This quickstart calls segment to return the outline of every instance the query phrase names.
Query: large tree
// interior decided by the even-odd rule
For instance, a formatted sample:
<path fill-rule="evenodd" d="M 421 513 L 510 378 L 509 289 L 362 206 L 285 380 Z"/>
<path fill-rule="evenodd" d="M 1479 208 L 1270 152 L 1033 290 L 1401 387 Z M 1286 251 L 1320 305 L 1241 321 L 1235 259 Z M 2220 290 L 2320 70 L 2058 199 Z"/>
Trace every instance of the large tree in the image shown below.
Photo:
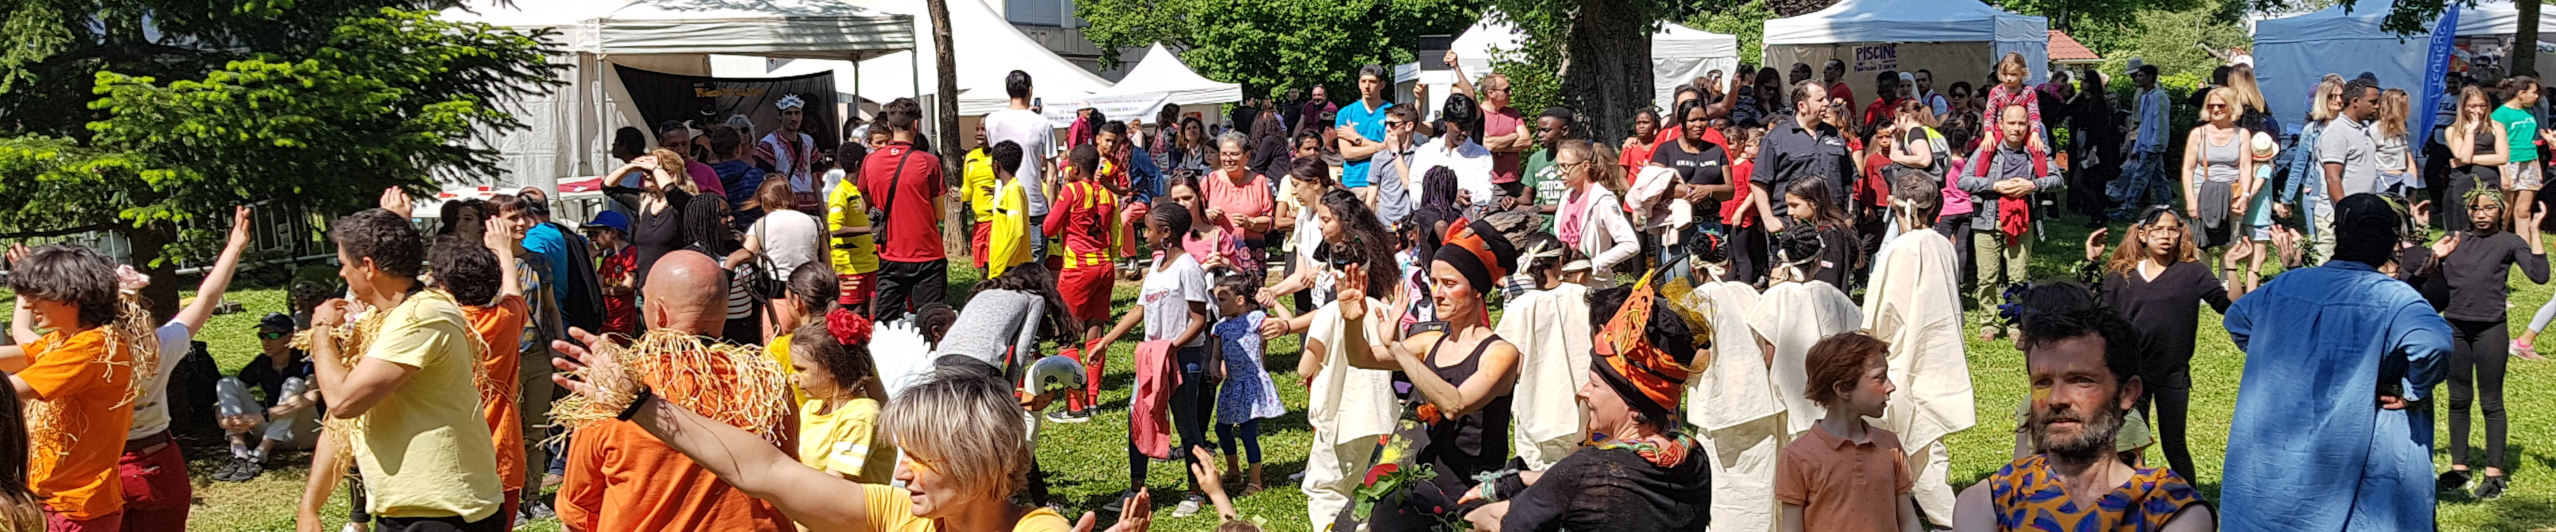
<path fill-rule="evenodd" d="M 180 225 L 194 216 L 252 200 L 287 209 L 330 214 L 369 204 L 387 186 L 422 194 L 437 189 L 438 177 L 497 174 L 498 153 L 485 142 L 488 133 L 523 127 L 499 102 L 557 81 L 543 44 L 532 34 L 437 20 L 434 10 L 450 2 L 375 0 L 0 0 L 0 48 L 0 184 L 0 237 L 41 236 L 110 229 L 131 241 L 136 265 L 169 277 L 174 261 L 198 250 L 181 243 Z M 148 295 L 163 313 L 173 311 L 178 283 L 157 283 Z"/>
<path fill-rule="evenodd" d="M 1363 65 L 1390 65 L 1411 62 L 1420 35 L 1460 33 L 1479 12 L 1479 0 L 1077 0 L 1076 16 L 1089 24 L 1084 34 L 1103 49 L 1141 47 L 1158 41 L 1181 52 L 1184 62 L 1208 78 L 1242 84 L 1252 96 L 1270 96 L 1318 84 L 1327 86 L 1335 99 L 1354 98 L 1354 74 Z M 1115 57 L 1103 53 L 1103 62 L 1115 62 Z"/>

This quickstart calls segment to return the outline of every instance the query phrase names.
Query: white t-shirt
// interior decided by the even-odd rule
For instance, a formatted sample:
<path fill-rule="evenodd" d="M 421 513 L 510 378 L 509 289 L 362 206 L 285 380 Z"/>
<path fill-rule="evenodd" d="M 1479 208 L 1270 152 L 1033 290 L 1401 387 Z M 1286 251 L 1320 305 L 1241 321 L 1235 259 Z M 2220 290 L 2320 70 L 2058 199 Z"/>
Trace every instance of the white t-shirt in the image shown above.
<path fill-rule="evenodd" d="M 1040 157 L 1051 153 L 1053 129 L 1044 117 L 1029 110 L 1006 109 L 986 115 L 982 121 L 988 147 L 1006 141 L 1016 142 L 1023 150 L 1023 163 L 1015 174 L 1017 178 L 1041 185 L 1024 187 L 1028 197 L 1028 215 L 1033 219 L 1044 217 L 1049 211 L 1049 202 L 1043 190 L 1045 182 L 1040 179 L 1044 169 L 1035 163 Z"/>
<path fill-rule="evenodd" d="M 810 215 L 798 210 L 779 210 L 759 219 L 749 229 L 749 234 L 759 238 L 765 255 L 770 259 L 775 268 L 767 273 L 776 280 L 787 281 L 791 273 L 800 266 L 820 257 L 824 231 L 823 224 Z"/>
<path fill-rule="evenodd" d="M 1191 324 L 1188 305 L 1192 303 L 1206 304 L 1212 302 L 1209 284 L 1204 271 L 1188 253 L 1165 253 L 1166 258 L 1157 259 L 1155 266 L 1146 270 L 1139 300 L 1144 309 L 1144 323 L 1146 339 L 1151 341 L 1170 339 Z M 1208 335 L 1202 332 L 1178 347 L 1204 347 Z M 1161 264 L 1164 260 L 1172 261 L 1166 270 Z"/>
<path fill-rule="evenodd" d="M 173 320 L 153 331 L 159 346 L 158 364 L 144 382 L 144 392 L 136 403 L 127 440 L 148 436 L 168 429 L 172 419 L 167 407 L 167 384 L 170 374 L 191 348 L 192 334 L 184 323 Z"/>
<path fill-rule="evenodd" d="M 1445 141 L 1434 141 L 1418 147 L 1411 170 L 1414 182 L 1425 183 L 1425 176 L 1433 167 L 1444 166 L 1450 169 L 1458 180 L 1459 189 L 1470 194 L 1470 203 L 1489 203 L 1494 196 L 1492 153 L 1482 146 L 1468 139 L 1461 145 L 1452 149 L 1447 147 Z"/>

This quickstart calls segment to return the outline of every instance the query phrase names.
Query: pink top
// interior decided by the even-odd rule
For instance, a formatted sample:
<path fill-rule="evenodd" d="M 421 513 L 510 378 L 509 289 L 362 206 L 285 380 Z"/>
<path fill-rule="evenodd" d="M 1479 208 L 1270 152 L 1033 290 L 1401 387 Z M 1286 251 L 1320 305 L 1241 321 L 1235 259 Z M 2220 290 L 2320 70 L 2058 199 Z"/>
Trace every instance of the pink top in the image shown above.
<path fill-rule="evenodd" d="M 1558 211 L 1558 218 L 1555 225 L 1556 236 L 1566 244 L 1573 247 L 1579 246 L 1582 239 L 1582 223 L 1595 195 L 1582 189 L 1567 199 Z"/>
<path fill-rule="evenodd" d="M 686 170 L 695 183 L 699 190 L 698 194 L 704 194 L 724 198 L 724 187 L 716 171 L 706 164 L 696 161 L 687 161 Z"/>
<path fill-rule="evenodd" d="M 1214 259 L 1221 258 L 1223 264 L 1242 271 L 1254 271 L 1258 269 L 1240 242 L 1221 229 L 1209 228 L 1209 235 L 1203 238 L 1194 233 L 1183 236 L 1182 245 L 1183 251 L 1203 265 L 1212 265 L 1218 263 Z"/>
<path fill-rule="evenodd" d="M 1238 219 L 1271 216 L 1274 211 L 1274 200 L 1267 177 L 1255 174 L 1250 176 L 1248 181 L 1237 186 L 1221 169 L 1202 179 L 1201 188 L 1209 207 L 1220 211 Z M 1257 232 L 1246 230 L 1218 220 L 1216 224 L 1228 231 L 1242 235 L 1245 240 L 1257 240 L 1261 235 Z"/>

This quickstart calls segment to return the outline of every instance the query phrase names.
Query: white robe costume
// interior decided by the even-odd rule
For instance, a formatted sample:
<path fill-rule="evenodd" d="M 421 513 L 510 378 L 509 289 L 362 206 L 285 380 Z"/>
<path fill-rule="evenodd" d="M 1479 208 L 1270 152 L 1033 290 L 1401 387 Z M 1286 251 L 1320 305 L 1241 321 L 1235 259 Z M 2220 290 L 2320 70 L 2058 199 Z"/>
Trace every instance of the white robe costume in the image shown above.
<path fill-rule="evenodd" d="M 1790 439 L 1785 424 L 1783 403 L 1779 401 L 1767 364 L 1747 321 L 1761 297 L 1749 284 L 1725 281 L 1707 284 L 1674 301 L 1678 305 L 1709 317 L 1714 340 L 1709 364 L 1688 382 L 1686 396 L 1687 422 L 1697 428 L 1695 437 L 1711 461 L 1712 497 L 1708 515 L 1715 531 L 1774 531 L 1780 514 L 1780 504 L 1772 497 L 1778 452 Z"/>
<path fill-rule="evenodd" d="M 1393 395 L 1390 372 L 1352 367 L 1346 357 L 1343 321 L 1336 303 L 1328 303 L 1314 311 L 1304 340 L 1308 346 L 1318 342 L 1326 349 L 1323 365 L 1311 384 L 1306 419 L 1315 432 L 1301 489 L 1307 496 L 1307 509 L 1311 530 L 1326 530 L 1355 500 L 1355 491 L 1369 469 L 1379 437 L 1390 433 L 1396 427 L 1398 406 Z M 1365 343 L 1381 343 L 1384 330 L 1375 316 L 1388 307 L 1383 301 L 1370 298 L 1364 323 Z"/>
<path fill-rule="evenodd" d="M 1864 299 L 1862 325 L 1871 334 L 1889 344 L 1888 374 L 1897 390 L 1892 394 L 1889 410 L 1875 423 L 1898 436 L 1913 465 L 1918 463 L 1913 498 L 1936 525 L 1949 527 L 1956 495 L 1948 483 L 1949 455 L 1943 440 L 1947 435 L 1972 427 L 1976 421 L 1972 386 L 1966 360 L 1958 276 L 1960 272 L 1952 242 L 1933 230 L 1917 230 L 1889 240 L 1876 255 L 1871 280 Z"/>
<path fill-rule="evenodd" d="M 1825 414 L 1824 408 L 1806 397 L 1807 375 L 1805 364 L 1807 351 L 1822 339 L 1835 335 L 1860 330 L 1862 315 L 1852 300 L 1832 285 L 1821 281 L 1777 283 L 1765 290 L 1747 321 L 1756 337 L 1764 339 L 1775 351 L 1771 371 L 1779 399 L 1786 405 L 1786 435 L 1798 435 L 1814 426 Z"/>
<path fill-rule="evenodd" d="M 1594 338 L 1587 299 L 1589 290 L 1583 285 L 1564 283 L 1552 290 L 1532 290 L 1510 300 L 1493 332 L 1516 347 L 1523 358 L 1515 386 L 1512 406 L 1515 428 L 1511 431 L 1512 449 L 1530 470 L 1543 471 L 1580 447 L 1585 423 L 1576 393 L 1588 378 Z"/>

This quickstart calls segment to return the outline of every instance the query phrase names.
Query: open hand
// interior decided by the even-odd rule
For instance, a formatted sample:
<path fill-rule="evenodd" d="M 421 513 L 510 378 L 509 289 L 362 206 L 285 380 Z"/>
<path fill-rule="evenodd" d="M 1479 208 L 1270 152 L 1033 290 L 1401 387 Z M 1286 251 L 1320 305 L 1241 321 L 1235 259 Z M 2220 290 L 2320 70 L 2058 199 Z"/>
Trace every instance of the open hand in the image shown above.
<path fill-rule="evenodd" d="M 404 191 L 397 187 L 386 187 L 378 201 L 378 207 L 399 215 L 404 218 L 413 217 L 413 203 Z"/>
<path fill-rule="evenodd" d="M 551 345 L 556 355 L 552 360 L 553 367 L 561 371 L 552 375 L 553 382 L 574 393 L 582 394 L 590 398 L 625 397 L 635 392 L 638 385 L 630 372 L 619 364 L 617 349 L 600 337 L 580 328 L 569 328 L 569 334 L 576 341 L 554 340 Z"/>
<path fill-rule="evenodd" d="M 1336 282 L 1337 291 L 1336 298 L 1342 318 L 1346 320 L 1363 319 L 1366 315 L 1366 298 L 1367 280 L 1363 273 L 1364 265 L 1358 264 L 1350 264 L 1342 267 L 1342 274 Z"/>
<path fill-rule="evenodd" d="M 1149 529 L 1152 512 L 1149 490 L 1141 489 L 1123 505 L 1120 520 L 1105 531 L 1107 532 L 1141 532 Z M 1097 524 L 1097 513 L 1087 512 L 1076 522 L 1072 532 L 1093 532 Z"/>
<path fill-rule="evenodd" d="M 2083 245 L 2084 251 L 2084 257 L 2087 262 L 2097 262 L 2101 260 L 2106 248 L 2104 240 L 2108 232 L 2108 228 L 2098 228 L 2086 237 Z"/>

